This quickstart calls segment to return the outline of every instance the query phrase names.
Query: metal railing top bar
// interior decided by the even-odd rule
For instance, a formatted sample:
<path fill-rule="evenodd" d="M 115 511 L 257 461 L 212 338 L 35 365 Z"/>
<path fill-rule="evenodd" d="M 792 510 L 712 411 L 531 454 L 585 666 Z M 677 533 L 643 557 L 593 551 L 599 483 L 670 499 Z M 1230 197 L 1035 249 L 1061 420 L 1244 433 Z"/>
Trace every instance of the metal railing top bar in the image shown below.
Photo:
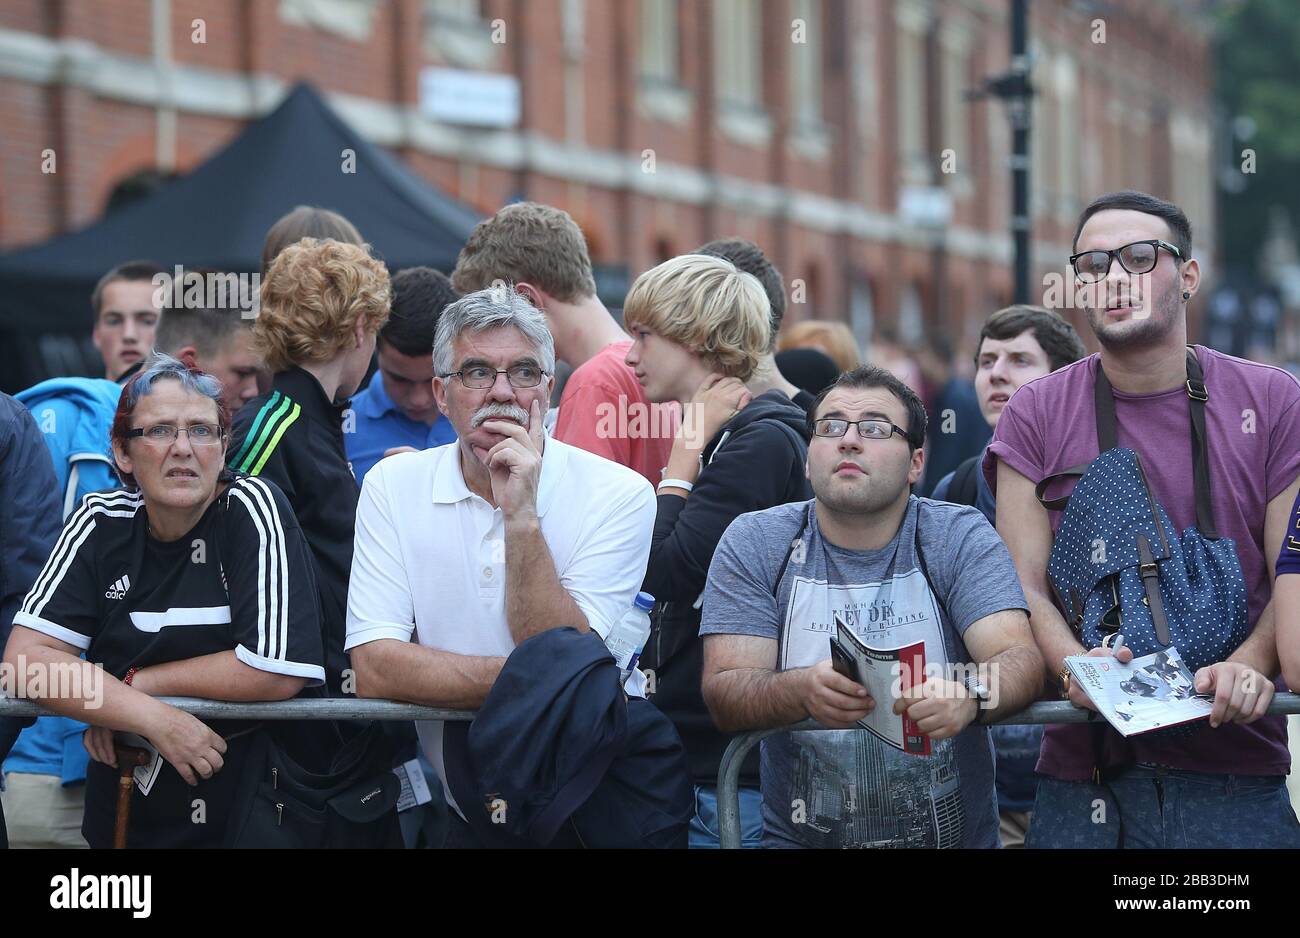
<path fill-rule="evenodd" d="M 764 738 L 786 731 L 824 731 L 829 729 L 814 721 L 808 720 L 790 726 L 751 731 L 734 736 L 726 748 L 719 766 L 717 798 L 720 845 L 724 849 L 739 849 L 741 845 L 739 810 L 739 774 L 742 763 L 750 750 Z M 996 721 L 990 725 L 1024 725 L 1066 723 L 1105 723 L 1104 718 L 1094 711 L 1078 708 L 1067 701 L 1039 701 L 1006 719 Z M 1300 714 L 1300 695 L 1285 692 L 1276 693 L 1267 711 L 1268 715 Z"/>
<path fill-rule="evenodd" d="M 275 702 L 229 702 L 186 697 L 160 697 L 160 701 L 204 719 L 281 720 L 378 720 L 393 721 L 416 720 L 465 721 L 474 719 L 475 712 L 435 708 L 389 700 L 342 698 L 295 699 Z M 738 785 L 740 767 L 751 748 L 768 736 L 787 731 L 823 731 L 829 729 L 811 720 L 794 725 L 753 731 L 736 735 L 730 742 L 720 763 L 718 781 L 719 832 L 723 849 L 738 849 L 740 845 Z M 1097 713 L 1075 707 L 1066 701 L 1039 701 L 1016 714 L 991 725 L 1026 725 L 1064 723 L 1096 723 L 1105 721 Z M 54 715 L 32 700 L 0 697 L 0 717 Z M 1300 695 L 1279 692 L 1270 703 L 1268 715 L 1300 714 Z"/>
<path fill-rule="evenodd" d="M 394 721 L 417 720 L 460 721 L 472 720 L 476 712 L 442 709 L 389 700 L 344 698 L 313 698 L 268 702 L 228 702 L 186 697 L 160 697 L 159 700 L 202 719 L 266 720 L 373 720 Z M 0 716 L 39 716 L 52 714 L 33 700 L 0 697 Z"/>

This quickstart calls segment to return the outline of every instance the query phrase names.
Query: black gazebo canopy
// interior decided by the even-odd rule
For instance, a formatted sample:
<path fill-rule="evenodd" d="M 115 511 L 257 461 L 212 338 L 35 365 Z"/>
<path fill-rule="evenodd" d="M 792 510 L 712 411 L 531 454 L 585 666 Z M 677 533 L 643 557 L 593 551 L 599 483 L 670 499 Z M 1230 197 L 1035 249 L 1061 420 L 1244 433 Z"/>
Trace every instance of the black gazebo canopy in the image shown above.
<path fill-rule="evenodd" d="M 148 197 L 112 213 L 84 229 L 0 257 L 0 380 L 5 390 L 14 391 L 56 373 L 66 373 L 69 343 L 85 348 L 91 324 L 89 296 L 104 272 L 129 259 L 150 259 L 170 270 L 176 265 L 242 272 L 258 271 L 264 235 L 278 218 L 300 203 L 335 209 L 353 222 L 392 271 L 422 264 L 450 272 L 479 215 L 439 192 L 382 149 L 365 140 L 338 117 L 312 88 L 301 83 L 270 113 L 249 125 L 234 141 L 194 171 L 167 184 Z"/>

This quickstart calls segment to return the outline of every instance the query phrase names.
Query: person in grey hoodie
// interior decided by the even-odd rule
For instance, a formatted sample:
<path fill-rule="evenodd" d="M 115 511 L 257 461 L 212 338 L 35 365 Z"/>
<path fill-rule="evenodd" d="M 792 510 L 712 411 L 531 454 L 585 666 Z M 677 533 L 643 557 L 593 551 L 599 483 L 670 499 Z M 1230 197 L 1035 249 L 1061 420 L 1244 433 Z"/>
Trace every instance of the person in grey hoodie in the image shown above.
<path fill-rule="evenodd" d="M 690 846 L 703 849 L 718 846 L 716 791 L 717 767 L 729 738 L 716 729 L 701 696 L 702 644 L 699 637 L 700 603 L 713 553 L 726 528 L 738 515 L 812 497 L 805 471 L 807 447 L 804 411 L 777 389 L 754 396 L 746 386 L 769 347 L 769 301 L 759 281 L 722 258 L 685 254 L 648 271 L 636 280 L 625 302 L 624 319 L 634 340 L 626 359 L 652 402 L 679 401 L 683 407 L 682 422 L 658 487 L 658 509 L 643 589 L 656 597 L 652 631 L 640 662 L 647 671 L 649 699 L 671 718 L 686 747 L 696 792 L 696 816 L 691 820 Z M 762 835 L 756 758 L 741 769 L 742 843 L 755 847 Z"/>

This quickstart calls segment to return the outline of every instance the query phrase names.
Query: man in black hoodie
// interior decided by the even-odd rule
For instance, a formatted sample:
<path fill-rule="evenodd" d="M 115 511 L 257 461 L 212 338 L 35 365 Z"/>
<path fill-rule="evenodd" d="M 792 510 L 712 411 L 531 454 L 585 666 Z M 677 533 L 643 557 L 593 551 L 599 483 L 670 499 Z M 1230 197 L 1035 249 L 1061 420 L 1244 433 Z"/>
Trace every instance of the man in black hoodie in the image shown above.
<path fill-rule="evenodd" d="M 805 412 L 777 389 L 755 395 L 745 386 L 770 348 L 769 301 L 760 283 L 723 258 L 687 254 L 662 264 L 640 276 L 627 297 L 623 315 L 634 340 L 627 359 L 652 402 L 680 401 L 684 415 L 659 487 L 657 516 L 643 589 L 657 598 L 652 632 L 640 662 L 648 671 L 650 699 L 673 720 L 685 744 L 696 789 L 696 815 L 690 826 L 691 847 L 718 847 L 716 796 L 717 767 L 729 738 L 715 728 L 701 695 L 702 647 L 699 635 L 700 603 L 713 553 L 725 529 L 738 515 L 812 497 L 804 472 L 807 451 Z M 757 759 L 742 768 L 741 817 L 744 846 L 756 846 L 761 836 Z"/>

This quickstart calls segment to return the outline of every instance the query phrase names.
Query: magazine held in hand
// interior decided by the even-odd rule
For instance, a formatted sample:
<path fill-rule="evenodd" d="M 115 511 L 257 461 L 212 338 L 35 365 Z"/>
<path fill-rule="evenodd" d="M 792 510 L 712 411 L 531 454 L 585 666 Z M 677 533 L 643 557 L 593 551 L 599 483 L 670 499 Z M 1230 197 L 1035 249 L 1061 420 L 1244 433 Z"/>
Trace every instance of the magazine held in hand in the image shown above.
<path fill-rule="evenodd" d="M 931 754 L 931 740 L 906 716 L 893 713 L 893 704 L 901 692 L 910 689 L 914 675 L 917 682 L 925 681 L 925 650 L 923 641 L 897 648 L 879 649 L 864 645 L 837 613 L 834 617 L 836 633 L 830 640 L 832 662 L 837 672 L 862 685 L 876 704 L 875 708 L 857 724 L 894 748 L 910 754 L 927 756 Z"/>
<path fill-rule="evenodd" d="M 1071 656 L 1064 659 L 1074 679 L 1109 723 L 1125 737 L 1208 718 L 1212 710 L 1212 697 L 1196 694 L 1193 675 L 1184 663 L 1176 647 L 1171 648 L 1121 664 L 1115 657 Z"/>

